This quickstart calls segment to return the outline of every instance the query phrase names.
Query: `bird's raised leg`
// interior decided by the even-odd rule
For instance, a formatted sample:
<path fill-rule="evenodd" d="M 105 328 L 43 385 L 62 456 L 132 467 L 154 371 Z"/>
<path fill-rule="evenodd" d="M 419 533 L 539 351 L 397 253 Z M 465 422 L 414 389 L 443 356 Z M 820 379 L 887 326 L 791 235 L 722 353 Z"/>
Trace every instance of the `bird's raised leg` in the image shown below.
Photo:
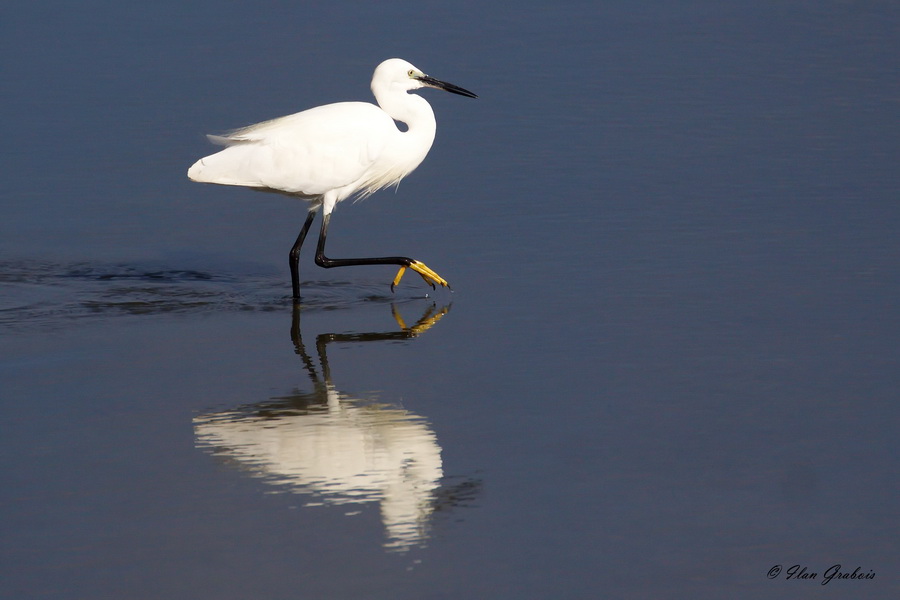
<path fill-rule="evenodd" d="M 330 213 L 324 213 L 315 258 L 316 265 L 326 268 L 349 266 L 393 264 L 401 267 L 391 286 L 392 292 L 407 268 L 411 269 L 420 274 L 426 283 L 435 289 L 435 283 L 449 288 L 449 284 L 435 272 L 419 261 L 405 257 L 382 257 L 364 258 L 332 259 L 325 256 L 324 251 L 328 225 L 330 220 Z"/>
<path fill-rule="evenodd" d="M 310 210 L 299 234 L 289 254 L 289 262 L 291 273 L 293 298 L 298 301 L 300 297 L 299 264 L 299 255 L 301 247 L 310 228 L 315 216 L 315 211 Z"/>

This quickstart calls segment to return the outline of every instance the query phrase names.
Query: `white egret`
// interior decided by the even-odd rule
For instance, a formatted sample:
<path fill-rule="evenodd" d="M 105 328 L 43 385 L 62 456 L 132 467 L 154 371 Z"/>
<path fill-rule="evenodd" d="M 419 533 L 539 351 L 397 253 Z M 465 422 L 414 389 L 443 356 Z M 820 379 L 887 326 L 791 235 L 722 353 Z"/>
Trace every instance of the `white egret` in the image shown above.
<path fill-rule="evenodd" d="M 384 187 L 397 184 L 423 161 L 435 139 L 436 123 L 432 108 L 424 98 L 408 92 L 424 87 L 431 87 L 472 98 L 478 97 L 468 90 L 430 77 L 405 60 L 394 58 L 382 62 L 375 70 L 370 86 L 379 106 L 364 102 L 344 102 L 325 105 L 235 130 L 223 136 L 208 136 L 212 142 L 227 146 L 224 150 L 198 160 L 187 172 L 192 181 L 247 187 L 280 193 L 306 200 L 310 203 L 309 212 L 289 255 L 293 296 L 299 298 L 299 251 L 317 211 L 321 206 L 323 217 L 315 258 L 315 263 L 324 268 L 377 264 L 392 264 L 401 266 L 390 287 L 398 284 L 407 268 L 413 269 L 429 284 L 447 286 L 447 282 L 422 262 L 405 257 L 387 257 L 332 259 L 325 256 L 324 247 L 331 214 L 338 202 L 352 196 L 365 197 Z M 407 131 L 401 131 L 394 121 L 406 123 Z"/>

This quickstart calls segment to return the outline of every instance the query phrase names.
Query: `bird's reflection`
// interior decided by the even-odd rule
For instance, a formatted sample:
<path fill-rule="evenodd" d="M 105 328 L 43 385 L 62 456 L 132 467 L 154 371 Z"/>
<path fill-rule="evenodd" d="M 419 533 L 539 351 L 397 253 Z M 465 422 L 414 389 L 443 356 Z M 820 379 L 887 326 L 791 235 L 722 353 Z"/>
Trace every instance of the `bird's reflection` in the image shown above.
<path fill-rule="evenodd" d="M 438 490 L 443 475 L 440 445 L 425 419 L 406 410 L 372 399 L 352 398 L 340 392 L 332 381 L 326 348 L 331 343 L 361 342 L 411 339 L 431 328 L 448 312 L 448 307 L 430 307 L 414 325 L 407 327 L 395 306 L 391 309 L 399 327 L 398 331 L 361 333 L 326 333 L 315 336 L 315 349 L 320 368 L 307 351 L 301 334 L 299 306 L 295 305 L 291 330 L 293 343 L 312 384 L 312 390 L 224 412 L 199 416 L 194 421 L 197 443 L 231 459 L 272 483 L 286 487 L 294 492 L 313 495 L 320 503 L 343 504 L 379 502 L 387 537 L 385 547 L 391 550 L 404 551 L 425 541 L 431 515 L 446 495 Z"/>

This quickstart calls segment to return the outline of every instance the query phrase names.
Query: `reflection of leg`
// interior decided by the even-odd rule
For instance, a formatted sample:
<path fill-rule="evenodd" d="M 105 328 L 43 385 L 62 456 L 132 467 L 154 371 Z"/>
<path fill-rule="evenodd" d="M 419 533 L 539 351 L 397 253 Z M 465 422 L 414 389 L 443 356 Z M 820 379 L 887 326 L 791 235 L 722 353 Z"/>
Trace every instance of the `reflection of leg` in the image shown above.
<path fill-rule="evenodd" d="M 317 384 L 319 380 L 314 363 L 306 351 L 302 338 L 300 325 L 301 311 L 300 304 L 295 302 L 292 309 L 291 338 L 294 345 L 295 353 L 300 356 L 305 368 L 314 384 Z"/>
<path fill-rule="evenodd" d="M 294 302 L 292 309 L 292 319 L 290 333 L 295 352 L 300 358 L 313 383 L 317 386 L 321 383 L 330 384 L 331 377 L 327 354 L 327 345 L 333 343 L 403 340 L 414 338 L 430 329 L 449 312 L 450 306 L 446 305 L 439 308 L 433 303 L 428 306 L 422 315 L 412 327 L 407 326 L 395 304 L 391 305 L 392 316 L 401 330 L 384 332 L 340 333 L 323 333 L 316 336 L 315 347 L 322 374 L 322 380 L 318 375 L 315 363 L 307 352 L 302 337 L 300 320 L 302 310 L 300 302 Z"/>

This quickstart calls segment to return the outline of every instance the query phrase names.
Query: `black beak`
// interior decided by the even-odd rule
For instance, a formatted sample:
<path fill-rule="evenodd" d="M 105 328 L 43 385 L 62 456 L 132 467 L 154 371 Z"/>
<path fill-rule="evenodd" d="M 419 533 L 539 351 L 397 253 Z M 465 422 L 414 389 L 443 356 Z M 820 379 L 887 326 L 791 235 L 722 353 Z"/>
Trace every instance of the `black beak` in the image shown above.
<path fill-rule="evenodd" d="M 456 94 L 472 98 L 477 98 L 478 96 L 472 92 L 453 84 L 441 81 L 426 75 L 416 78 L 426 86 L 444 90 Z"/>

